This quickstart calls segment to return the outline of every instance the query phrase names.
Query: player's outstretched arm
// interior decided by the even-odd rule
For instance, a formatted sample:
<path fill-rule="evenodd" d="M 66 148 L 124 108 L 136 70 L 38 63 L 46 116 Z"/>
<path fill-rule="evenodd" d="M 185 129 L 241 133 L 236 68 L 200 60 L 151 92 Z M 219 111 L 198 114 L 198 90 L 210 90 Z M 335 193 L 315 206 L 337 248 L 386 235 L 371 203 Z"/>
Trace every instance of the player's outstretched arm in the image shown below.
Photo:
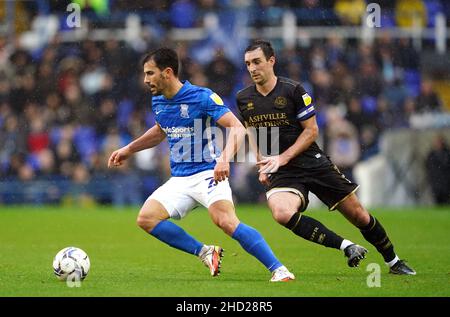
<path fill-rule="evenodd" d="M 156 125 L 151 128 L 144 134 L 135 140 L 131 142 L 127 145 L 113 152 L 110 157 L 108 161 L 108 168 L 121 166 L 125 160 L 129 158 L 132 154 L 145 149 L 151 148 L 161 143 L 165 139 L 166 135 L 157 123 Z"/>
<path fill-rule="evenodd" d="M 228 112 L 221 117 L 217 122 L 220 126 L 227 128 L 229 131 L 228 138 L 225 146 L 220 157 L 217 159 L 217 163 L 214 170 L 214 177 L 216 182 L 222 181 L 229 177 L 229 163 L 239 149 L 244 139 L 246 134 L 246 130 L 242 124 L 235 116 L 232 112 Z"/>

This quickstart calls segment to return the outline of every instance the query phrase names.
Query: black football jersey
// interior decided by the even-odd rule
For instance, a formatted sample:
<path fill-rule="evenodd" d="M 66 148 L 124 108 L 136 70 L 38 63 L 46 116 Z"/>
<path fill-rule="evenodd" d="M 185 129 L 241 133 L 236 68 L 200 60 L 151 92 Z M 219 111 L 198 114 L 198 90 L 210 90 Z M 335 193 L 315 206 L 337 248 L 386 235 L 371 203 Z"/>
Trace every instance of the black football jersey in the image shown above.
<path fill-rule="evenodd" d="M 238 92 L 237 97 L 237 103 L 240 119 L 246 128 L 254 128 L 259 149 L 262 155 L 276 155 L 280 154 L 293 145 L 303 130 L 300 122 L 309 118 L 315 115 L 315 110 L 311 98 L 306 92 L 300 83 L 283 77 L 278 77 L 276 85 L 272 91 L 266 96 L 264 96 L 258 92 L 254 84 Z M 330 161 L 314 141 L 308 149 L 290 161 L 287 165 L 280 168 L 279 172 L 300 168 L 312 168 L 322 166 Z"/>

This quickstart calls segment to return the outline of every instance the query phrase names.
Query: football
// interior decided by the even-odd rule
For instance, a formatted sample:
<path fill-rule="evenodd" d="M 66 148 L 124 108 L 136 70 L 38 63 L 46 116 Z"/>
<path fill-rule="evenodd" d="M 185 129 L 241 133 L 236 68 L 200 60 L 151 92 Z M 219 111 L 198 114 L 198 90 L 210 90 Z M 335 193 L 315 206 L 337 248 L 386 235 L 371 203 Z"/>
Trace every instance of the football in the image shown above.
<path fill-rule="evenodd" d="M 84 280 L 89 272 L 90 268 L 90 260 L 86 252 L 79 248 L 75 247 L 66 247 L 58 252 L 54 258 L 53 263 L 53 270 L 58 279 L 62 281 L 71 280 L 80 281 Z"/>

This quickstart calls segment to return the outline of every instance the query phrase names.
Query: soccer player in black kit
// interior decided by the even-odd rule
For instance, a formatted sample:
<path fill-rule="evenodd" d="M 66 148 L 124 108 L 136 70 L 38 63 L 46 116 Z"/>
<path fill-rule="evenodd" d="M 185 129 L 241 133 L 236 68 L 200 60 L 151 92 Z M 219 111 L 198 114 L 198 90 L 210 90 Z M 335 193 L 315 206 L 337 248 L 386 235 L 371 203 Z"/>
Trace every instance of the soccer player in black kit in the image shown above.
<path fill-rule="evenodd" d="M 289 79 L 276 76 L 274 72 L 275 54 L 270 42 L 259 40 L 254 42 L 245 50 L 245 62 L 254 84 L 238 92 L 237 97 L 238 110 L 242 120 L 249 131 L 267 128 L 267 141 L 272 139 L 271 133 L 278 133 L 275 137 L 278 141 L 279 153 L 271 153 L 270 144 L 264 144 L 259 132 L 255 136 L 258 149 L 265 148 L 269 151 L 265 157 L 258 150 L 256 154 L 259 168 L 259 180 L 265 187 L 269 207 L 275 220 L 301 237 L 324 246 L 343 250 L 348 259 L 348 266 L 358 266 L 361 259 L 365 257 L 367 250 L 341 237 L 316 220 L 303 214 L 308 204 L 308 192 L 312 192 L 332 210 L 339 210 L 345 218 L 360 230 L 364 238 L 380 252 L 390 269 L 390 273 L 404 275 L 413 275 L 417 273 L 395 254 L 393 245 L 380 222 L 369 213 L 360 203 L 355 193 L 359 185 L 347 180 L 315 142 L 318 135 L 318 128 L 315 117 L 315 109 L 310 96 L 299 83 Z"/>

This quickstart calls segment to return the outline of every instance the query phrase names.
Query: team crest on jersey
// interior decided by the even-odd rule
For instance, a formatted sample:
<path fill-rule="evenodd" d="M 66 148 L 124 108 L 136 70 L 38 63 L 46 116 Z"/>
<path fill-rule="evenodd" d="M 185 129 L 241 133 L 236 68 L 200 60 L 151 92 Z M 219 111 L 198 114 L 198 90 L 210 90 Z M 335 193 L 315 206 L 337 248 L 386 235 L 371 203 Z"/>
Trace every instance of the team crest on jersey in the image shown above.
<path fill-rule="evenodd" d="M 279 96 L 275 99 L 274 104 L 275 104 L 275 108 L 280 109 L 284 108 L 287 104 L 287 99 L 285 97 Z"/>
<path fill-rule="evenodd" d="M 214 102 L 217 105 L 223 106 L 224 104 L 224 103 L 220 96 L 215 93 L 214 93 L 210 95 L 210 97 Z"/>
<path fill-rule="evenodd" d="M 248 104 L 247 102 L 247 109 L 245 110 L 254 110 L 254 106 L 253 102 L 249 102 Z"/>
<path fill-rule="evenodd" d="M 189 114 L 188 110 L 189 106 L 186 104 L 180 104 L 180 116 L 183 118 L 189 118 Z"/>
<path fill-rule="evenodd" d="M 310 105 L 312 101 L 312 98 L 306 93 L 302 95 L 303 100 L 305 105 L 306 106 Z"/>

